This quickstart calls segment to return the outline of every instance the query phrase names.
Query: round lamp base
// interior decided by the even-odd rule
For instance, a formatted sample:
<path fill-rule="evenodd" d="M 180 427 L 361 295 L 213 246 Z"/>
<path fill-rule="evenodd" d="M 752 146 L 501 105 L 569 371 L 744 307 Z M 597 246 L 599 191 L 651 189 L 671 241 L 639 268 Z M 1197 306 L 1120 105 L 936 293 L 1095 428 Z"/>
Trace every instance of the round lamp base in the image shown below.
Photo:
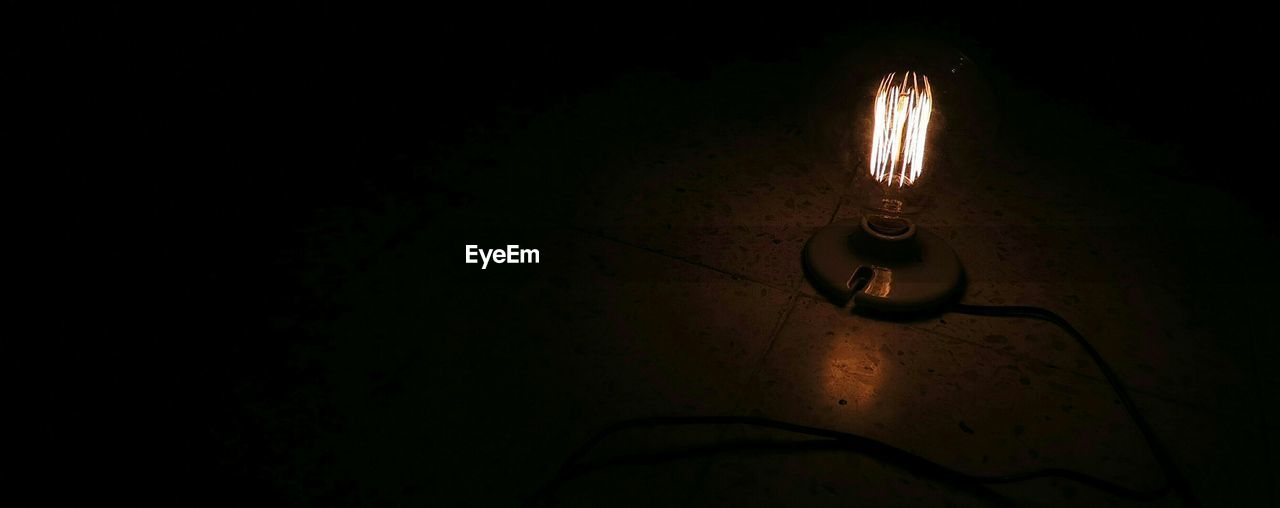
<path fill-rule="evenodd" d="M 818 231 L 806 244 L 803 255 L 806 274 L 815 287 L 826 296 L 842 305 L 853 299 L 855 308 L 890 313 L 920 313 L 939 308 L 959 296 L 964 282 L 963 269 L 955 252 L 941 237 L 913 225 L 901 234 L 886 234 L 884 228 L 866 219 L 835 222 Z"/>

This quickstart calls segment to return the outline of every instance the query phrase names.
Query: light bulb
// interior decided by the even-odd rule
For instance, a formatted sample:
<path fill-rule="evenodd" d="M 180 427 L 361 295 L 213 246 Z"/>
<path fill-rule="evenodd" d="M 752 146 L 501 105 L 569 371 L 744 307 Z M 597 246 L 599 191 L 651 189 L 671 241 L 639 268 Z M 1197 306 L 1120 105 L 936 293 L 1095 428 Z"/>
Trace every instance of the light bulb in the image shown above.
<path fill-rule="evenodd" d="M 880 79 L 872 108 L 870 150 L 865 169 L 860 165 L 854 170 L 867 177 L 870 196 L 864 203 L 861 218 L 834 221 L 815 232 L 806 245 L 802 258 L 807 277 L 817 290 L 842 306 L 852 299 L 855 308 L 873 312 L 912 313 L 934 311 L 959 295 L 963 287 L 963 269 L 958 257 L 943 238 L 925 228 L 918 228 L 907 216 L 921 209 L 922 188 L 933 176 L 926 178 L 929 129 L 935 108 L 932 85 L 925 75 L 915 72 L 889 74 Z M 940 115 L 935 130 L 945 119 Z"/>
<path fill-rule="evenodd" d="M 874 232 L 890 236 L 905 235 L 912 226 L 902 215 L 911 209 L 907 202 L 907 191 L 917 184 L 926 169 L 925 160 L 929 123 L 933 108 L 932 88 L 927 77 L 914 71 L 900 74 L 892 73 L 881 79 L 875 96 L 873 126 L 868 174 L 878 190 L 869 203 L 868 223 Z"/>

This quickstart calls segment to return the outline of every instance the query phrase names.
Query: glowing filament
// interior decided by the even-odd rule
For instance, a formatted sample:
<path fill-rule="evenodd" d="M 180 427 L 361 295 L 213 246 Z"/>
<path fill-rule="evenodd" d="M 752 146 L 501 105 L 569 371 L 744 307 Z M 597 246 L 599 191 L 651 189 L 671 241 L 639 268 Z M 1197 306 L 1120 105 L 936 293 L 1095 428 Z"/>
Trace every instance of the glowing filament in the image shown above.
<path fill-rule="evenodd" d="M 932 106 L 932 91 L 927 77 L 911 72 L 904 74 L 899 81 L 893 73 L 882 79 L 875 100 L 875 116 L 870 165 L 871 176 L 876 181 L 886 186 L 900 187 L 913 185 L 922 173 L 926 138 Z"/>

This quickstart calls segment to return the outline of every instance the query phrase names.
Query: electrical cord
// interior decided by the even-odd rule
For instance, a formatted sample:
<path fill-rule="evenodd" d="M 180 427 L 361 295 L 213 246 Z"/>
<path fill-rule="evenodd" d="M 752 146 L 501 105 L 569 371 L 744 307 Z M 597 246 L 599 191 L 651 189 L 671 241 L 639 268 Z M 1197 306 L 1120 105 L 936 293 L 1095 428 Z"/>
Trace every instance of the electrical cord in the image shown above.
<path fill-rule="evenodd" d="M 880 441 L 857 434 L 784 422 L 762 417 L 738 416 L 650 417 L 624 420 L 603 428 L 571 454 L 553 478 L 532 498 L 532 505 L 539 506 L 549 504 L 562 484 L 589 472 L 620 465 L 654 463 L 700 455 L 749 450 L 766 451 L 845 449 L 854 451 L 903 468 L 917 474 L 949 483 L 1001 504 L 1010 504 L 1004 498 L 987 489 L 985 485 L 1010 483 L 1053 477 L 1071 480 L 1124 499 L 1143 501 L 1159 499 L 1172 489 L 1177 492 L 1188 506 L 1199 506 L 1188 484 L 1129 396 L 1116 375 L 1095 348 L 1064 318 L 1046 309 L 1024 306 L 993 306 L 953 304 L 946 312 L 985 316 L 1040 319 L 1055 324 L 1074 338 L 1095 362 L 1142 433 L 1164 473 L 1167 484 L 1155 490 L 1136 490 L 1073 470 L 1058 468 L 1044 468 L 1026 472 L 992 476 L 973 475 L 956 470 Z M 601 442 L 610 436 L 631 429 L 695 425 L 742 425 L 780 430 L 823 438 L 807 441 L 745 440 L 673 452 L 629 455 L 590 462 L 581 460 Z"/>
<path fill-rule="evenodd" d="M 1162 444 L 1141 413 L 1116 374 L 1102 356 L 1083 335 L 1064 318 L 1049 310 L 1037 307 L 1025 306 L 990 306 L 957 303 L 948 308 L 949 312 L 982 316 L 1005 317 L 1018 317 L 1036 319 L 1054 324 L 1074 338 L 1083 350 L 1089 355 L 1103 375 L 1142 434 L 1156 460 L 1161 467 L 1169 486 L 1179 495 L 1187 506 L 1200 506 L 1198 501 L 1185 477 L 1181 473 L 1168 450 Z"/>

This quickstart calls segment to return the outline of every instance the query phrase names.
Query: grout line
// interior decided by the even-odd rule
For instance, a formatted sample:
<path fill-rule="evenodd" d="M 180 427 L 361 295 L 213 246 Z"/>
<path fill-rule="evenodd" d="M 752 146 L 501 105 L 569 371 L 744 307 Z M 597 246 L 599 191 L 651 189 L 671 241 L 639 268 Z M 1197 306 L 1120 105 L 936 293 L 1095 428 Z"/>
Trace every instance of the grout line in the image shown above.
<path fill-rule="evenodd" d="M 856 172 L 855 175 L 851 176 L 845 187 L 837 197 L 836 205 L 828 219 L 826 225 L 832 224 L 842 208 L 845 200 L 844 198 L 856 177 Z"/>
<path fill-rule="evenodd" d="M 767 358 L 771 352 L 775 345 L 782 329 L 788 320 L 798 301 L 798 290 L 797 288 L 788 299 L 786 306 L 774 326 L 770 331 L 768 345 L 752 370 L 747 380 L 747 384 L 746 388 L 750 388 L 760 371 L 763 367 Z"/>
<path fill-rule="evenodd" d="M 800 290 L 804 280 L 803 269 L 793 278 L 787 287 L 783 287 L 672 254 L 575 225 L 558 222 L 554 224 L 586 235 L 602 239 L 709 270 L 743 280 L 790 293 L 784 308 L 768 335 L 768 344 L 745 381 L 743 389 L 749 391 L 740 395 L 734 405 L 734 413 L 740 413 L 743 404 L 779 337 L 781 331 L 789 319 L 800 297 L 809 297 Z M 694 483 L 684 504 L 692 503 L 703 488 L 712 468 L 718 462 L 713 459 L 708 459 Z M 858 174 L 853 170 L 840 193 L 836 194 L 835 205 L 824 226 L 832 224 L 844 205 L 845 197 Z M 716 441 L 723 440 L 731 428 L 726 427 L 717 432 Z"/>
<path fill-rule="evenodd" d="M 1033 362 L 1045 367 L 1064 372 L 1109 386 L 1104 378 L 1063 366 L 1058 365 L 1027 354 L 1010 352 L 967 338 L 927 328 L 913 324 L 904 324 L 908 328 L 936 336 L 963 342 L 969 345 L 1011 356 L 1026 361 Z M 1133 393 L 1142 395 L 1165 403 L 1219 416 L 1233 417 L 1238 416 L 1224 411 L 1191 403 L 1176 399 L 1171 395 L 1142 388 L 1126 383 L 1123 388 Z M 831 303 L 820 297 L 799 292 L 799 297 L 826 303 Z"/>
<path fill-rule="evenodd" d="M 787 291 L 788 288 L 737 273 L 683 257 L 665 252 L 629 241 L 614 237 L 573 225 L 557 224 L 557 225 L 591 236 L 623 245 L 674 260 L 729 276 L 736 280 L 743 280 L 781 291 Z"/>
<path fill-rule="evenodd" d="M 1105 378 L 1064 366 L 1058 365 L 1024 353 L 1015 353 L 996 348 L 964 337 L 960 337 L 915 325 L 908 324 L 909 328 L 939 337 L 960 341 L 964 343 L 1001 354 L 1006 354 L 1024 361 L 1033 362 L 1047 368 L 1059 371 L 1102 384 L 1110 389 L 1110 385 Z M 1174 398 L 1170 395 L 1152 391 L 1124 383 L 1123 388 L 1127 391 L 1157 400 L 1166 403 L 1221 416 L 1229 416 L 1219 411 L 1209 408 L 1183 402 Z M 1094 365 L 1096 372 L 1097 366 L 1090 361 L 1090 365 Z"/>
<path fill-rule="evenodd" d="M 775 325 L 770 329 L 768 345 L 743 385 L 743 389 L 749 391 L 754 384 L 757 376 L 777 340 L 781 330 L 787 321 L 797 302 L 798 285 L 796 285 Z M 696 496 L 704 487 L 711 470 L 718 461 L 714 459 L 708 459 L 690 490 L 690 498 L 683 504 L 687 506 L 693 502 Z M 733 409 L 730 414 L 742 414 L 742 407 L 747 394 L 740 395 L 733 405 Z M 723 441 L 732 428 L 731 426 L 723 426 L 716 435 L 715 442 Z"/>
<path fill-rule="evenodd" d="M 789 288 L 790 293 L 785 308 L 770 331 L 768 338 L 768 344 L 743 385 L 745 392 L 740 395 L 734 405 L 733 413 L 741 415 L 743 405 L 755 384 L 756 380 L 766 361 L 775 346 L 781 331 L 787 322 L 801 296 L 807 296 L 800 290 L 804 280 L 803 269 L 792 280 Z M 690 491 L 689 498 L 685 500 L 685 505 L 692 503 L 700 492 L 705 488 L 706 480 L 717 461 L 713 460 L 708 460 Z M 842 207 L 844 200 L 844 196 L 852 185 L 857 175 L 854 171 L 846 182 L 844 189 L 837 194 L 835 205 L 824 227 L 832 223 Z M 716 441 L 722 441 L 730 430 L 726 427 L 717 434 Z"/>
<path fill-rule="evenodd" d="M 790 294 L 785 309 L 771 330 L 769 336 L 768 344 L 746 381 L 744 389 L 750 390 L 754 384 L 758 375 L 776 344 L 781 331 L 788 320 L 798 301 L 798 297 L 808 297 L 800 290 L 804 280 L 803 269 L 792 280 L 789 290 Z M 852 185 L 857 173 L 852 171 L 850 176 L 846 181 L 844 188 L 836 196 L 835 205 L 824 227 L 831 224 L 834 220 L 842 206 L 844 200 L 844 196 Z M 742 397 L 740 397 L 735 409 L 741 409 Z"/>

